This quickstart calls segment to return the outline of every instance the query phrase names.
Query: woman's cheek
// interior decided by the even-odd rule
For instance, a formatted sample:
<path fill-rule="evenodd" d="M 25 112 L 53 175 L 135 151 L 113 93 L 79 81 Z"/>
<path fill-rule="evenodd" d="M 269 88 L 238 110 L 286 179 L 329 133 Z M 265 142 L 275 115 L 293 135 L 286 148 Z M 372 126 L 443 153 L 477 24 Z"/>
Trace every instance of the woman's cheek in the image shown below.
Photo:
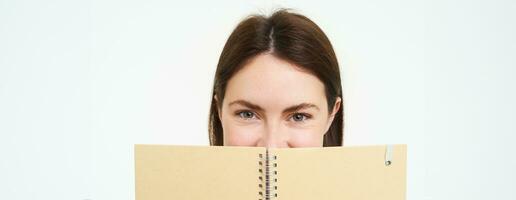
<path fill-rule="evenodd" d="M 289 132 L 289 140 L 288 142 L 290 146 L 294 148 L 299 147 L 322 147 L 323 145 L 323 137 L 319 132 L 321 131 L 313 130 L 294 130 Z"/>
<path fill-rule="evenodd" d="M 254 128 L 237 126 L 229 126 L 224 129 L 224 145 L 233 146 L 254 146 L 258 143 L 259 137 L 260 139 L 259 131 Z"/>

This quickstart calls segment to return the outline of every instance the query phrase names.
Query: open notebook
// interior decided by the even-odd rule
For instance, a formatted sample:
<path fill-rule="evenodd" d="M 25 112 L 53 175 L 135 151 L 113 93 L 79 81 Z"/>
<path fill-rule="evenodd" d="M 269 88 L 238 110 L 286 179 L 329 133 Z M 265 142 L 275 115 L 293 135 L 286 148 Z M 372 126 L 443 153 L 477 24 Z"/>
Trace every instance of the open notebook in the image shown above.
<path fill-rule="evenodd" d="M 253 199 L 273 200 L 288 199 L 302 200 L 306 199 L 391 200 L 405 200 L 406 178 L 406 145 L 390 145 L 312 148 L 283 148 L 243 147 L 153 145 L 135 145 L 135 168 L 136 200 L 207 199 L 224 199 L 228 200 Z"/>

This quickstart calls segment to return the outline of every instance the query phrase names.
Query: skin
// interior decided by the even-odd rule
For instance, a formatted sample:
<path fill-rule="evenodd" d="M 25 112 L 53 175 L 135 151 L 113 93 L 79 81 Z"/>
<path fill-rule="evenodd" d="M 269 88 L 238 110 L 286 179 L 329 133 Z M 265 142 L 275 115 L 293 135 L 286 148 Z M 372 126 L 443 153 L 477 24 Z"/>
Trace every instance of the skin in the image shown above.
<path fill-rule="evenodd" d="M 252 59 L 230 79 L 227 85 L 226 92 L 219 114 L 222 123 L 225 146 L 256 146 L 274 148 L 309 147 L 322 147 L 324 134 L 328 131 L 342 100 L 338 97 L 331 113 L 328 110 L 324 84 L 315 76 L 290 63 L 280 59 L 271 54 L 265 53 L 257 56 Z"/>

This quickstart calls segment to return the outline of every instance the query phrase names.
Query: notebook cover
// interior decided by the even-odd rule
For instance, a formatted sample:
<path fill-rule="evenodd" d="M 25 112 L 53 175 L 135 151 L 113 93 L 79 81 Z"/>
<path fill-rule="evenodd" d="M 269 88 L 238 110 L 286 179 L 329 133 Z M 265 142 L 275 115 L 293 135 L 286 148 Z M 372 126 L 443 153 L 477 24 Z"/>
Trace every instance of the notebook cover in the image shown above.
<path fill-rule="evenodd" d="M 394 145 L 392 149 L 392 164 L 385 166 L 386 149 L 385 145 L 371 146 L 341 147 L 310 148 L 269 149 L 269 154 L 277 158 L 275 167 L 269 169 L 278 171 L 271 179 L 277 179 L 275 192 L 279 196 L 271 199 L 310 199 L 401 200 L 405 200 L 406 176 L 406 145 Z M 135 156 L 136 200 L 193 199 L 260 199 L 258 184 L 262 183 L 258 178 L 263 175 L 259 171 L 259 154 L 265 154 L 265 148 L 259 147 L 184 146 L 164 145 L 135 145 Z"/>
<path fill-rule="evenodd" d="M 231 200 L 250 199 L 258 199 L 258 178 L 259 174 L 258 169 L 258 154 L 266 150 L 265 148 L 255 147 L 183 146 L 157 145 L 135 145 L 135 168 L 136 200 L 151 200 L 194 199 L 204 200 L 223 199 Z"/>
<path fill-rule="evenodd" d="M 275 199 L 283 199 L 310 200 L 314 199 L 337 200 L 347 199 L 354 200 L 404 200 L 406 192 L 406 145 L 393 145 L 391 161 L 390 166 L 385 164 L 386 145 L 380 145 L 378 146 L 336 147 L 314 148 L 268 149 L 272 154 L 277 156 L 277 175 L 278 197 Z"/>

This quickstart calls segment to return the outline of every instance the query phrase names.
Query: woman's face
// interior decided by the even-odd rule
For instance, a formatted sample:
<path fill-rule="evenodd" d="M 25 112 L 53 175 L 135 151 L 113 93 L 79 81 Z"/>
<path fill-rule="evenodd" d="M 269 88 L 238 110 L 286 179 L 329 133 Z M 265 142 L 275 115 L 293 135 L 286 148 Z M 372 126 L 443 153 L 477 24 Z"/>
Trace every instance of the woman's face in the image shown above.
<path fill-rule="evenodd" d="M 286 147 L 321 147 L 323 143 L 323 137 L 329 128 L 340 105 L 340 98 L 338 98 L 331 114 L 328 110 L 324 84 L 315 76 L 307 72 L 302 71 L 299 67 L 277 58 L 270 54 L 260 54 L 251 60 L 229 80 L 219 116 L 222 123 L 225 146 L 257 146 L 281 148 Z"/>

